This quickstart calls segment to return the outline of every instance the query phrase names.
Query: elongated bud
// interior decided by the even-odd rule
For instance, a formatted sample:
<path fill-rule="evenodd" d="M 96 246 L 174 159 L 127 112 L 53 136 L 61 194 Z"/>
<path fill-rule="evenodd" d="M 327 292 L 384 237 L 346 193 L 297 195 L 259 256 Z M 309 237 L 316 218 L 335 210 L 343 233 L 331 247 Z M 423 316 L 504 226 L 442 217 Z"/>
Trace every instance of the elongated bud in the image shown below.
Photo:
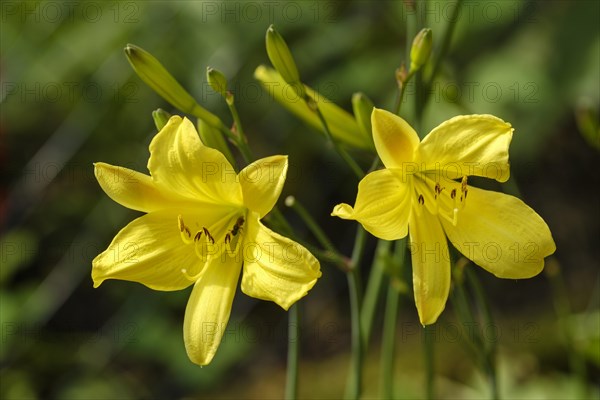
<path fill-rule="evenodd" d="M 353 94 L 352 99 L 352 103 L 354 116 L 362 133 L 367 137 L 370 138 L 372 137 L 371 130 L 371 116 L 374 106 L 373 102 L 362 92 L 358 92 Z"/>
<path fill-rule="evenodd" d="M 221 152 L 227 159 L 232 166 L 235 166 L 235 160 L 221 132 L 200 119 L 197 119 L 197 125 L 198 131 L 200 138 L 204 145 L 215 149 Z"/>
<path fill-rule="evenodd" d="M 171 114 L 160 108 L 157 108 L 159 109 L 153 111 L 152 114 L 153 119 L 156 127 L 158 131 L 162 130 L 163 128 L 167 123 L 171 116 Z"/>
<path fill-rule="evenodd" d="M 273 66 L 279 73 L 286 83 L 293 86 L 294 89 L 301 98 L 304 98 L 305 91 L 303 86 L 301 83 L 298 70 L 296 64 L 290 51 L 282 36 L 276 31 L 273 25 L 271 25 L 266 32 L 266 48 L 268 56 Z"/>
<path fill-rule="evenodd" d="M 226 97 L 227 91 L 227 80 L 223 73 L 217 70 L 207 66 L 207 80 L 212 89 L 216 92 L 220 94 L 224 97 Z"/>
<path fill-rule="evenodd" d="M 429 57 L 431 52 L 432 42 L 432 33 L 431 29 L 427 28 L 423 28 L 416 36 L 413 42 L 410 55 L 411 61 L 410 70 L 415 71 L 421 68 L 425 63 Z"/>
<path fill-rule="evenodd" d="M 202 107 L 195 100 L 176 80 L 155 57 L 146 51 L 132 44 L 128 44 L 125 48 L 125 53 L 129 62 L 139 77 L 152 89 L 172 105 L 183 112 L 191 114 L 203 120 L 214 127 L 220 127 L 222 123 L 219 118 Z"/>

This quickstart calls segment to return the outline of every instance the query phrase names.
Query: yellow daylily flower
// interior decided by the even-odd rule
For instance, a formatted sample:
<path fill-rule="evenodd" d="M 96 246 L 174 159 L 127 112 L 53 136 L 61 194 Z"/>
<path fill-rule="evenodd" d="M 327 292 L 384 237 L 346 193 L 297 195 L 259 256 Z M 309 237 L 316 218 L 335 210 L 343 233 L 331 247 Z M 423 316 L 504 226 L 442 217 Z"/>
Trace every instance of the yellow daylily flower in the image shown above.
<path fill-rule="evenodd" d="M 187 354 L 194 363 L 205 366 L 212 360 L 227 325 L 236 288 L 241 273 L 241 290 L 251 297 L 273 301 L 286 310 L 309 291 L 321 275 L 319 262 L 311 253 L 299 244 L 268 229 L 260 221 L 274 206 L 282 190 L 288 166 L 286 156 L 274 156 L 261 159 L 249 165 L 237 174 L 221 152 L 203 145 L 191 121 L 174 115 L 150 143 L 149 176 L 132 170 L 103 163 L 95 163 L 95 175 L 100 185 L 109 197 L 126 207 L 147 213 L 130 223 L 117 234 L 107 249 L 93 260 L 92 277 L 96 288 L 106 279 L 118 279 L 138 282 L 156 290 L 179 290 L 194 285 L 184 316 L 184 341 Z"/>
<path fill-rule="evenodd" d="M 338 203 L 331 215 L 358 221 L 367 231 L 384 240 L 398 240 L 410 233 L 409 238 L 413 270 L 413 284 L 415 300 L 420 320 L 423 325 L 433 324 L 445 307 L 450 287 L 450 260 L 446 237 L 466 257 L 498 277 L 516 279 L 536 276 L 544 267 L 544 258 L 555 251 L 555 245 L 548 227 L 542 218 L 518 198 L 501 193 L 479 189 L 468 185 L 468 176 L 481 176 L 504 182 L 509 178 L 508 148 L 512 137 L 513 129 L 510 124 L 492 115 L 475 115 L 457 116 L 436 127 L 421 141 L 411 126 L 401 118 L 385 110 L 373 109 L 372 116 L 373 138 L 378 155 L 386 168 L 367 174 L 359 184 L 355 207 Z"/>

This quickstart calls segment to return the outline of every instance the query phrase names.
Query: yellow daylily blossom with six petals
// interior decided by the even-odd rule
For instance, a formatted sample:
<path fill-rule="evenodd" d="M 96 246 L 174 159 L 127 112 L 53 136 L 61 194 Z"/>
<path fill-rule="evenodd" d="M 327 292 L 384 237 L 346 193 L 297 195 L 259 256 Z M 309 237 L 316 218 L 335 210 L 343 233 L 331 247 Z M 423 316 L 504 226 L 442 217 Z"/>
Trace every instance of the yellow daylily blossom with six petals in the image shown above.
<path fill-rule="evenodd" d="M 539 215 L 518 198 L 502 193 L 479 189 L 468 185 L 468 176 L 480 176 L 504 182 L 509 178 L 508 148 L 513 134 L 511 125 L 492 115 L 475 115 L 457 116 L 437 126 L 421 141 L 411 126 L 401 118 L 385 110 L 374 109 L 371 117 L 374 143 L 378 154 L 385 168 L 366 175 L 359 184 L 355 205 L 337 204 L 331 215 L 358 221 L 367 231 L 384 240 L 398 240 L 409 234 L 413 273 L 414 296 L 420 320 L 423 325 L 433 324 L 445 307 L 450 287 L 450 259 L 446 237 L 466 257 L 498 277 L 516 279 L 536 276 L 544 267 L 544 258 L 556 251 L 549 227 Z"/>
<path fill-rule="evenodd" d="M 321 275 L 319 262 L 311 253 L 299 244 L 268 229 L 259 221 L 274 207 L 284 184 L 288 165 L 286 156 L 273 156 L 258 160 L 237 173 L 221 152 L 203 145 L 194 126 L 189 120 L 174 116 L 152 140 L 148 165 L 150 176 L 125 168 L 95 162 L 95 176 L 107 195 L 125 207 L 146 213 L 130 223 L 117 234 L 108 248 L 93 260 L 92 277 L 96 288 L 106 279 L 118 279 L 138 282 L 156 290 L 179 290 L 194 285 L 184 316 L 184 344 L 189 357 L 195 364 L 204 365 L 210 363 L 218 347 L 227 324 L 240 275 L 242 292 L 252 297 L 273 301 L 286 310 L 309 291 Z"/>

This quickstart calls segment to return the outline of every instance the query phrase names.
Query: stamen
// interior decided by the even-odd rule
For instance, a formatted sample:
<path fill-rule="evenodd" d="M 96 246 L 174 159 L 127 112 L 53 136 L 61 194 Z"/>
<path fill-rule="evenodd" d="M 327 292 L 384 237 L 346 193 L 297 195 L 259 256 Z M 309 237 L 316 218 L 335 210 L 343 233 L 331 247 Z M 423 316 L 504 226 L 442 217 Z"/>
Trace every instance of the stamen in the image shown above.
<path fill-rule="evenodd" d="M 197 242 L 200 240 L 203 232 L 202 231 L 198 231 L 194 237 L 194 241 Z"/>
<path fill-rule="evenodd" d="M 422 194 L 419 194 L 418 198 L 418 202 L 420 205 L 424 205 L 424 198 Z"/>
<path fill-rule="evenodd" d="M 212 244 L 216 243 L 214 239 L 206 227 L 203 227 L 203 231 L 207 238 L 211 243 Z"/>
<path fill-rule="evenodd" d="M 180 232 L 181 237 L 184 243 L 188 244 L 192 242 L 192 235 L 190 230 L 185 224 L 181 215 L 178 215 L 178 225 Z"/>

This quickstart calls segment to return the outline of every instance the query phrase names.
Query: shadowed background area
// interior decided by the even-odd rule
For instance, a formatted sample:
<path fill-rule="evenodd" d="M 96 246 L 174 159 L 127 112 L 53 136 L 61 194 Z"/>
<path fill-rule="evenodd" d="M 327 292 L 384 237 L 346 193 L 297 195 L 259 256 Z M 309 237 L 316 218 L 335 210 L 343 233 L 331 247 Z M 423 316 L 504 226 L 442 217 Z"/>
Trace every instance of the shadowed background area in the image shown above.
<path fill-rule="evenodd" d="M 186 357 L 182 335 L 183 314 L 190 291 L 156 292 L 135 283 L 112 280 L 93 290 L 90 261 L 105 248 L 120 228 L 140 214 L 117 205 L 104 194 L 94 178 L 92 162 L 101 161 L 146 172 L 149 143 L 156 130 L 150 113 L 157 108 L 176 111 L 135 76 L 122 50 L 130 42 L 152 52 L 202 105 L 231 125 L 227 106 L 206 82 L 205 72 L 208 65 L 223 72 L 232 86 L 249 144 L 257 157 L 288 153 L 291 169 L 279 204 L 301 238 L 316 243 L 301 220 L 283 205 L 284 196 L 293 195 L 311 212 L 342 253 L 350 255 L 356 225 L 328 216 L 335 204 L 355 199 L 356 179 L 322 136 L 277 104 L 252 76 L 256 66 L 268 63 L 264 42 L 266 28 L 273 22 L 286 40 L 296 60 L 302 80 L 351 113 L 351 94 L 362 90 L 381 108 L 393 109 L 398 93 L 393 71 L 407 60 L 407 24 L 432 27 L 435 51 L 439 51 L 455 2 L 417 2 L 417 12 L 404 1 L 213 2 L 111 1 L 36 2 L 4 1 L 1 5 L 0 50 L 0 143 L 2 236 L 0 240 L 0 396 L 4 399 L 39 398 L 85 399 L 172 398 L 279 398 L 283 396 L 287 339 L 287 315 L 278 306 L 237 294 L 227 332 L 212 365 L 198 368 Z M 598 398 L 600 355 L 600 286 L 598 272 L 600 225 L 598 115 L 600 100 L 600 5 L 594 1 L 463 1 L 449 51 L 418 130 L 421 135 L 456 114 L 491 113 L 511 123 L 516 130 L 511 147 L 511 180 L 505 185 L 481 184 L 519 196 L 547 220 L 558 248 L 540 276 L 524 281 L 500 280 L 476 268 L 495 315 L 494 325 L 471 327 L 499 346 L 500 395 L 505 398 Z M 299 394 L 304 398 L 338 398 L 343 395 L 350 352 L 350 326 L 345 275 L 333 266 L 322 263 L 323 276 L 303 303 Z M 481 398 L 488 395 L 484 378 L 463 343 L 468 342 L 450 304 L 433 329 L 436 352 L 436 387 L 440 398 Z M 396 389 L 398 398 L 424 398 L 423 334 L 410 293 L 402 297 L 398 324 Z M 365 395 L 378 396 L 381 312 L 377 314 L 366 358 Z M 405 114 L 413 116 L 414 90 L 407 88 Z M 365 169 L 373 156 L 354 152 Z M 370 260 L 376 241 L 369 238 L 365 260 Z M 368 277 L 369 262 L 363 263 L 363 276 Z"/>

